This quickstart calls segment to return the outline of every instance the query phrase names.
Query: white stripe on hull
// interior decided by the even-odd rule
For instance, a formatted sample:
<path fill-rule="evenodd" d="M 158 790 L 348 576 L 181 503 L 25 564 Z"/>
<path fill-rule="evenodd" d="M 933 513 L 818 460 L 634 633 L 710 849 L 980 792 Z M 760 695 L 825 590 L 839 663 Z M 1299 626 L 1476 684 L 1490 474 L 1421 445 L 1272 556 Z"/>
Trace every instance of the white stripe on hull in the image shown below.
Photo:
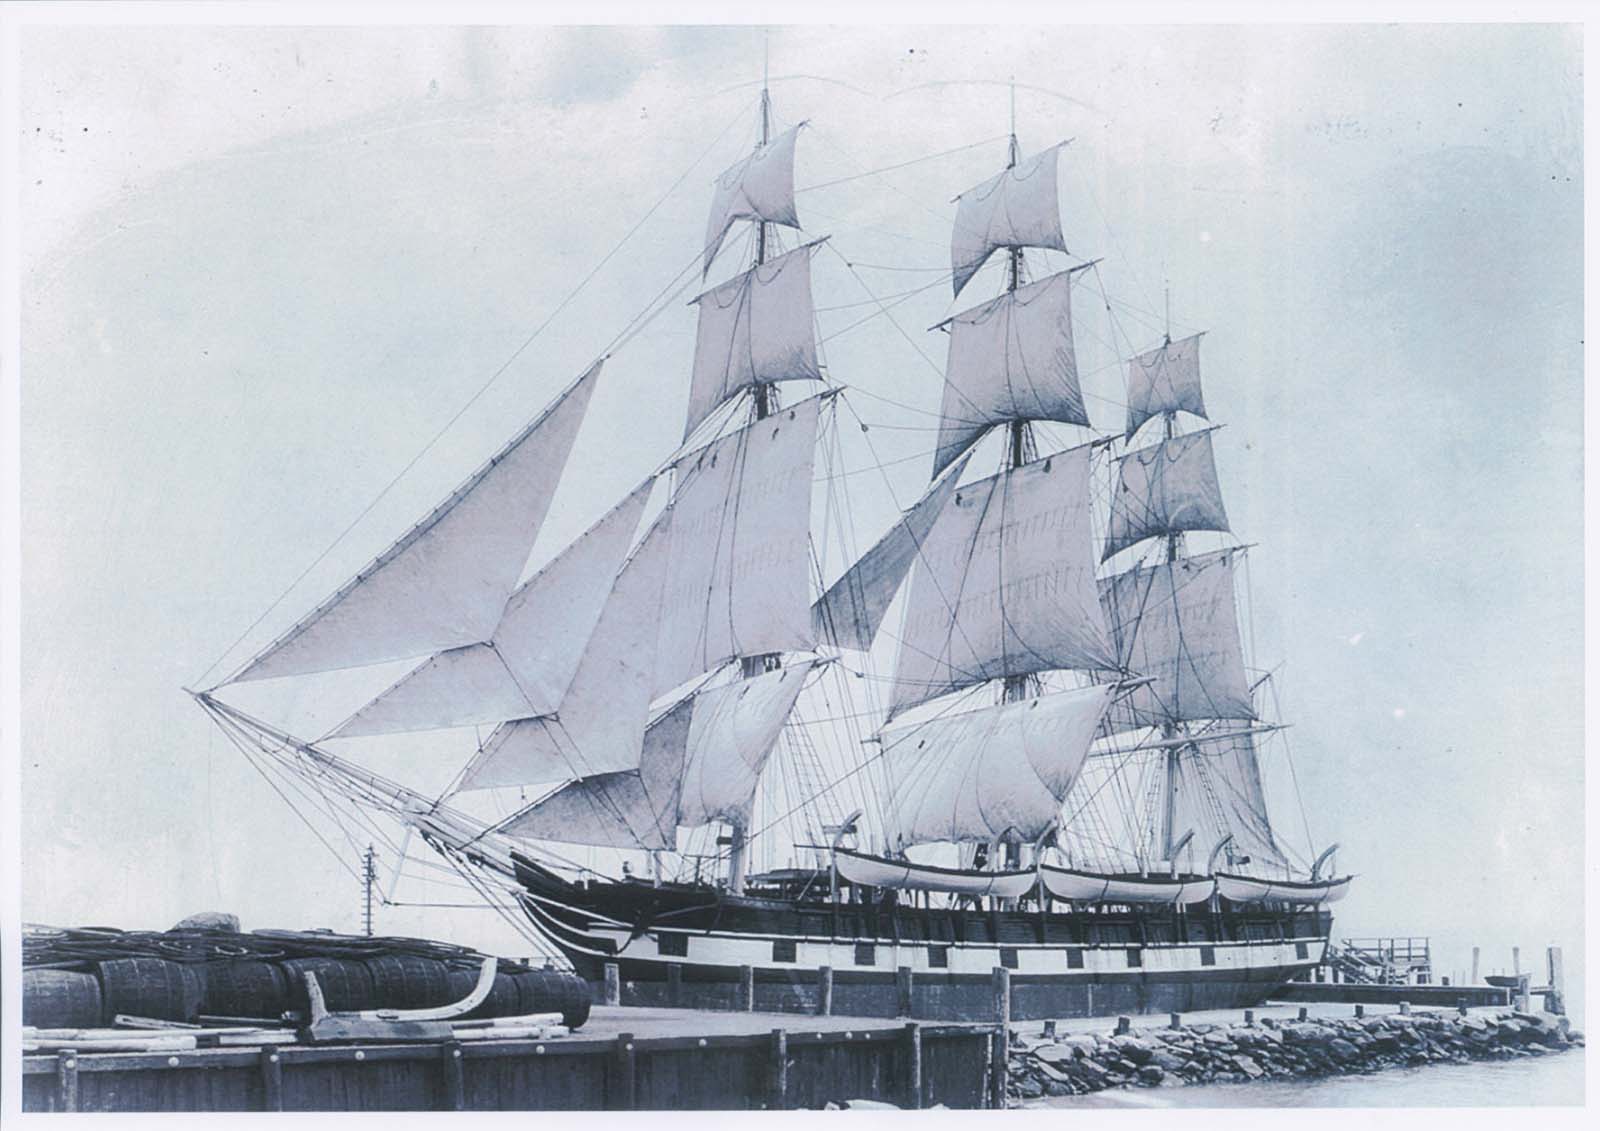
<path fill-rule="evenodd" d="M 1016 944 L 908 943 L 873 942 L 873 962 L 857 963 L 857 942 L 691 931 L 651 931 L 629 943 L 627 930 L 596 929 L 585 933 L 595 941 L 606 940 L 616 947 L 593 946 L 593 953 L 689 966 L 749 967 L 778 971 L 804 970 L 827 966 L 841 972 L 874 970 L 887 973 L 903 966 L 918 974 L 989 976 L 995 967 L 1005 965 L 1001 951 L 1015 952 L 1015 965 L 1010 967 L 1016 976 L 1043 975 L 1093 978 L 1106 975 L 1238 971 L 1320 963 L 1327 940 L 1319 936 L 1279 941 L 1088 945 L 1020 943 Z M 773 961 L 773 940 L 794 941 L 796 958 L 791 962 Z M 660 938 L 683 940 L 686 954 L 662 952 Z M 930 960 L 930 947 L 944 947 L 948 966 L 933 966 Z M 1079 952 L 1082 967 L 1069 965 L 1069 951 Z M 1130 964 L 1130 953 L 1137 952 L 1139 965 Z M 1202 951 L 1210 951 L 1211 963 L 1204 962 Z M 1306 948 L 1303 958 L 1296 944 Z"/>

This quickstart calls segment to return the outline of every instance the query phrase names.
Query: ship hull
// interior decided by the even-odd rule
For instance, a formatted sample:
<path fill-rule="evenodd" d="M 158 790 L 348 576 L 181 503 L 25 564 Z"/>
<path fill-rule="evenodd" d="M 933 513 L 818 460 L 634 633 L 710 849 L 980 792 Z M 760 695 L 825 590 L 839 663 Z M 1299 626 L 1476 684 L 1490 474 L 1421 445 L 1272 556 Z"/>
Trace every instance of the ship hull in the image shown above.
<path fill-rule="evenodd" d="M 1250 1007 L 1323 960 L 1332 919 L 1326 911 L 1227 907 L 1217 911 L 990 911 L 735 897 L 708 888 L 631 882 L 570 884 L 540 868 L 519 866 L 526 912 L 539 931 L 563 951 L 581 975 L 599 985 L 609 962 L 618 965 L 624 1004 L 741 1008 L 743 969 L 752 970 L 755 1009 L 805 1013 L 819 1009 L 823 967 L 831 970 L 832 1010 L 835 1014 L 981 1020 L 993 1015 L 993 969 L 1009 969 L 1013 1018 L 1030 1019 Z"/>

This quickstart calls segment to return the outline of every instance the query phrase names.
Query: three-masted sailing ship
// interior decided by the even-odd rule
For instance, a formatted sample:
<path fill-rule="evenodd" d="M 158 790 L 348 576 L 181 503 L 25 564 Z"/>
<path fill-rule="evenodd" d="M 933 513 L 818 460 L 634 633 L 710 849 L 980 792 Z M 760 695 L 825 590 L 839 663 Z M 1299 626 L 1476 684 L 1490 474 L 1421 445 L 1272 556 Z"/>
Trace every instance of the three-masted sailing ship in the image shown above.
<path fill-rule="evenodd" d="M 1113 435 L 1093 429 L 1080 382 L 1073 336 L 1072 291 L 1096 261 L 1037 270 L 1042 252 L 1066 253 L 1057 181 L 1061 144 L 1023 158 L 1013 129 L 1002 169 L 956 199 L 949 274 L 958 311 L 931 330 L 946 337 L 942 405 L 926 491 L 864 552 L 834 566 L 818 531 L 846 529 L 844 476 L 818 467 L 850 392 L 819 360 L 810 266 L 827 241 L 801 234 L 793 176 L 802 123 L 774 135 L 763 89 L 758 145 L 717 180 L 697 276 L 707 278 L 746 229 L 750 259 L 693 300 L 697 324 L 682 445 L 578 538 L 518 585 L 604 365 L 599 359 L 453 493 L 353 578 L 196 700 L 261 768 L 313 781 L 319 794 L 398 821 L 593 980 L 612 962 L 636 1001 L 661 1000 L 669 979 L 715 998 L 751 967 L 764 1006 L 802 1008 L 819 967 L 833 969 L 839 1012 L 892 1012 L 897 970 L 906 967 L 946 1013 L 980 1008 L 994 967 L 1010 968 L 1018 1017 L 1250 1005 L 1320 960 L 1348 877 L 1328 874 L 1332 850 L 1298 864 L 1269 820 L 1258 751 L 1277 731 L 1245 666 L 1235 591 L 1240 560 L 1221 497 L 1200 377 L 1200 335 L 1163 339 L 1126 357 L 1126 416 Z M 407 659 L 417 665 L 315 742 L 229 703 L 229 687 Z M 443 797 L 408 789 L 335 752 L 341 740 L 466 727 L 490 728 Z M 519 792 L 513 813 L 471 816 L 468 798 L 492 790 Z M 976 302 L 966 292 L 998 256 L 1004 288 Z M 1079 442 L 1058 446 L 1043 427 L 1077 429 Z"/>

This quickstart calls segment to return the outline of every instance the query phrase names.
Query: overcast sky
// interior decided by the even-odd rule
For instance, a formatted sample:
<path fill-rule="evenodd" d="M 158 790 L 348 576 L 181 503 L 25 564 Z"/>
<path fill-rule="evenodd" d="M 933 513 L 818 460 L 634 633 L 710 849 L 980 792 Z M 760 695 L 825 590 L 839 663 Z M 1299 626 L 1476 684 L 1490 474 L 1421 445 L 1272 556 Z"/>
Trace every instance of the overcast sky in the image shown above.
<path fill-rule="evenodd" d="M 249 926 L 356 928 L 357 886 L 183 695 L 681 176 L 685 178 L 585 290 L 252 638 L 260 644 L 387 544 L 568 381 L 682 268 L 702 240 L 711 177 L 750 146 L 763 35 L 752 29 L 27 28 L 22 37 L 23 381 L 23 915 L 29 921 L 159 927 L 206 906 L 237 911 Z M 1446 973 L 1480 942 L 1488 969 L 1509 965 L 1509 947 L 1582 942 L 1582 163 L 1580 33 L 1559 26 L 773 29 L 770 65 L 779 124 L 805 119 L 796 178 L 805 187 L 983 141 L 950 156 L 800 195 L 806 232 L 827 235 L 876 295 L 907 292 L 947 270 L 951 199 L 1003 162 L 1010 77 L 1024 151 L 1073 137 L 1061 160 L 1064 225 L 1073 251 L 1100 257 L 1116 323 L 1080 290 L 1078 339 L 1096 424 L 1119 427 L 1117 354 L 1159 340 L 1165 277 L 1175 332 L 1204 328 L 1206 394 L 1233 531 L 1249 543 L 1255 660 L 1279 671 L 1297 778 L 1316 844 L 1338 841 L 1360 881 L 1338 912 L 1338 934 L 1430 934 L 1448 946 Z M 670 310 L 608 366 L 535 557 L 547 555 L 609 506 L 674 445 L 686 398 L 693 314 Z M 825 344 L 834 379 L 931 412 L 940 399 L 938 374 L 882 319 Z M 391 911 L 378 927 L 519 949 L 482 914 Z M 826 334 L 859 319 L 866 296 L 839 256 L 822 255 L 814 284 Z M 932 449 L 926 420 L 858 396 L 885 463 Z M 952 310 L 943 284 L 897 308 L 896 320 L 936 360 L 944 348 L 922 331 Z M 912 498 L 925 465 L 910 459 L 894 471 L 900 501 Z"/>

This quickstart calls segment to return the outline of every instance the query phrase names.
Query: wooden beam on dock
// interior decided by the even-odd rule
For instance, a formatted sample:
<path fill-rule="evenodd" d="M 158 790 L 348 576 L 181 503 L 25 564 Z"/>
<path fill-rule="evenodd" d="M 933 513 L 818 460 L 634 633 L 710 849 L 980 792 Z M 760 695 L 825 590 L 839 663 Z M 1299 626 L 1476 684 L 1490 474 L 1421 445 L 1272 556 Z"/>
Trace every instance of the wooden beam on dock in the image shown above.
<path fill-rule="evenodd" d="M 740 976 L 738 998 L 738 1010 L 745 1012 L 753 1012 L 755 1007 L 754 968 L 749 965 L 740 966 Z"/>
<path fill-rule="evenodd" d="M 464 1075 L 462 1060 L 462 1047 L 459 1041 L 452 1040 L 440 1043 L 441 1070 L 444 1087 L 444 1110 L 455 1111 L 465 1110 L 465 1098 Z"/>
<path fill-rule="evenodd" d="M 906 1025 L 906 1035 L 908 1070 L 908 1080 L 907 1095 L 905 1107 L 911 1110 L 922 1109 L 923 1075 L 922 1040 L 921 1026 L 913 1020 Z"/>
<path fill-rule="evenodd" d="M 990 1089 L 990 1106 L 997 1110 L 1006 1108 L 1006 1093 L 1009 1059 L 1009 1032 L 1011 1016 L 1011 1001 L 1010 970 L 1002 966 L 992 968 L 993 1011 L 996 1025 L 991 1044 Z"/>
<path fill-rule="evenodd" d="M 56 1066 L 57 1088 L 57 1111 L 68 1112 L 77 1112 L 79 1095 L 78 1088 L 78 1053 L 74 1050 L 64 1050 L 58 1054 Z"/>
<path fill-rule="evenodd" d="M 821 966 L 818 971 L 818 1015 L 828 1016 L 832 1014 L 833 992 L 833 970 L 831 966 Z"/>
<path fill-rule="evenodd" d="M 786 1031 L 780 1028 L 772 1031 L 770 1039 L 769 1058 L 769 1092 L 767 1106 L 769 1110 L 787 1110 L 788 1070 L 788 1048 Z"/>
<path fill-rule="evenodd" d="M 273 1047 L 260 1049 L 260 1067 L 264 1110 L 271 1112 L 280 1112 L 284 1110 L 281 1056 Z"/>
<path fill-rule="evenodd" d="M 897 1016 L 904 1017 L 910 1017 L 913 1013 L 913 974 L 910 966 L 899 966 L 896 971 L 896 984 Z"/>
<path fill-rule="evenodd" d="M 607 1110 L 630 1111 L 636 1109 L 636 1057 L 633 1033 L 620 1033 L 615 1040 L 612 1086 L 606 1089 Z M 615 969 L 614 965 L 608 964 L 608 969 Z"/>
<path fill-rule="evenodd" d="M 619 965 L 613 962 L 604 964 L 604 992 L 605 1004 L 612 1006 L 620 1005 L 621 986 Z"/>

